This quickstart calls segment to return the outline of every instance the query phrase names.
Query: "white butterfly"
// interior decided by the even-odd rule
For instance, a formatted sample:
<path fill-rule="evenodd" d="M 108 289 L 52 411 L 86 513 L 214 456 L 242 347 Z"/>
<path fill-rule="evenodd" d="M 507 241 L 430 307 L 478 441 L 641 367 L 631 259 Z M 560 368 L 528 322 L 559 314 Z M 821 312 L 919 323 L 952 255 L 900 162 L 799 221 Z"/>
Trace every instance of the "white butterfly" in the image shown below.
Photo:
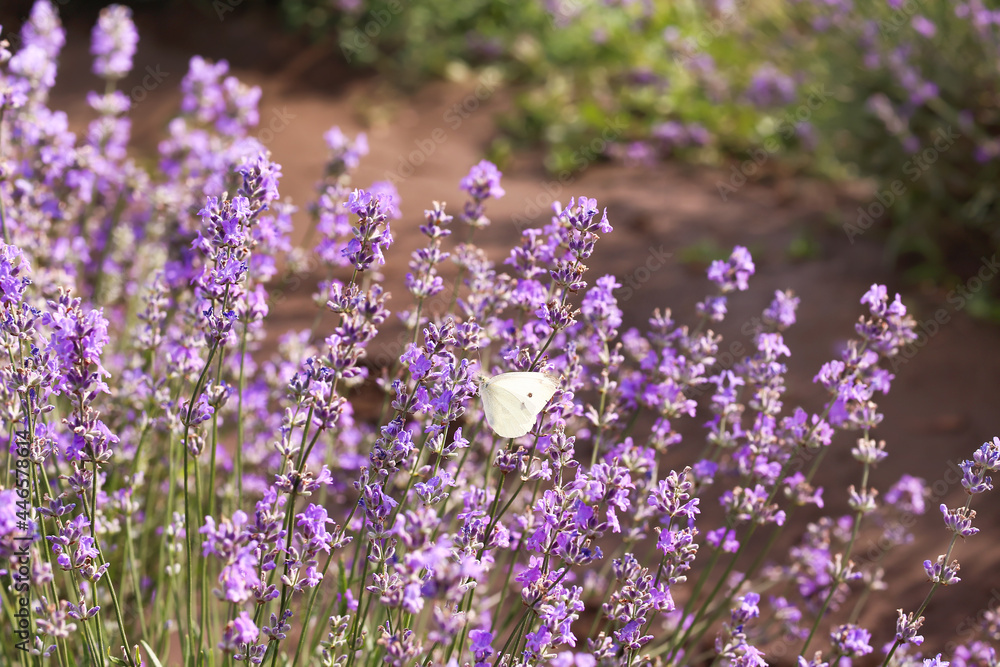
<path fill-rule="evenodd" d="M 553 376 L 540 372 L 508 372 L 488 378 L 480 377 L 480 391 L 487 423 L 496 434 L 504 438 L 513 438 L 522 436 L 529 432 L 534 425 L 538 416 L 559 386 L 558 380 Z"/>

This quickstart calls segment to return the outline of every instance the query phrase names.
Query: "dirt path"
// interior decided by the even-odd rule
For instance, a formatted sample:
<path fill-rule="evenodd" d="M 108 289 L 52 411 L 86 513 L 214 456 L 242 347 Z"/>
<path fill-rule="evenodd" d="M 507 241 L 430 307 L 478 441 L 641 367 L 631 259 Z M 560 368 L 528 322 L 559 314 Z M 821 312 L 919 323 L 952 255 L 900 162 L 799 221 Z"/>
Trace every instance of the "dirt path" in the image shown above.
<path fill-rule="evenodd" d="M 900 285 L 886 269 L 874 239 L 863 236 L 851 245 L 840 228 L 827 222 L 834 212 L 850 213 L 858 206 L 824 185 L 805 181 L 767 186 L 750 183 L 723 202 L 715 186 L 728 172 L 671 164 L 650 168 L 628 168 L 594 162 L 564 185 L 543 173 L 538 156 L 521 156 L 504 173 L 505 198 L 489 206 L 493 225 L 477 239 L 499 262 L 518 236 L 515 220 L 544 221 L 553 192 L 563 202 L 575 194 L 597 198 L 616 230 L 597 246 L 591 277 L 607 273 L 633 281 L 632 295 L 624 304 L 627 325 L 642 325 L 653 306 L 671 306 L 678 318 L 692 320 L 693 306 L 708 287 L 702 269 L 682 260 L 686 250 L 706 242 L 723 249 L 739 243 L 752 249 L 758 269 L 749 293 L 733 301 L 726 341 L 748 342 L 740 333 L 741 325 L 765 307 L 775 289 L 791 288 L 802 298 L 798 323 L 785 336 L 792 353 L 786 404 L 815 408 L 823 398 L 810 380 L 823 362 L 835 355 L 861 311 L 858 299 L 872 282 L 887 282 L 892 292 Z M 149 91 L 134 112 L 136 146 L 143 151 L 154 147 L 179 98 L 177 90 L 190 54 L 229 55 L 241 80 L 262 86 L 262 139 L 283 166 L 282 192 L 301 206 L 308 202 L 327 154 L 320 135 L 335 123 L 349 134 L 367 130 L 371 150 L 356 177 L 359 187 L 398 174 L 404 219 L 393 226 L 398 241 L 386 272 L 388 287 L 402 298 L 401 280 L 422 212 L 434 199 L 447 201 L 456 213 L 463 200 L 457 182 L 482 155 L 494 129 L 492 116 L 508 102 L 486 79 L 430 85 L 408 99 L 392 98 L 371 79 L 348 80 L 327 58 L 288 77 L 294 50 L 286 38 L 262 39 L 262 25 L 228 16 L 221 29 L 212 16 L 187 31 L 185 40 L 161 38 L 177 26 L 140 17 L 142 39 L 135 65 L 168 73 Z M 1000 432 L 996 382 L 1000 374 L 999 336 L 995 328 L 973 322 L 942 294 L 910 294 L 904 296 L 918 320 L 947 319 L 909 362 L 901 365 L 892 394 L 880 402 L 886 417 L 875 437 L 887 440 L 891 457 L 875 471 L 874 483 L 884 490 L 905 471 L 935 481 L 982 442 Z M 967 614 L 976 616 L 1000 585 L 994 548 L 1000 524 L 1000 502 L 979 509 L 981 534 L 958 548 L 963 584 L 938 594 L 925 627 L 929 648 L 958 632 Z M 887 577 L 894 585 L 883 606 L 879 628 L 892 633 L 897 605 L 913 611 L 927 590 L 921 562 L 942 552 L 948 538 L 936 509 L 920 520 L 918 541 L 887 560 Z M 52 104 L 68 111 L 77 129 L 89 118 L 83 96 L 93 83 L 86 51 L 89 26 L 74 25 Z M 844 490 L 860 476 L 844 442 L 827 460 L 827 499 L 842 511 Z M 278 309 L 278 318 L 293 327 L 309 326 L 313 311 L 305 292 Z M 787 248 L 804 233 L 816 243 L 818 255 L 805 261 L 790 260 Z M 952 506 L 964 501 L 963 489 L 952 481 L 938 488 Z M 677 465 L 683 465 L 696 450 L 693 443 L 676 451 Z M 667 252 L 673 255 L 651 272 L 647 259 Z"/>

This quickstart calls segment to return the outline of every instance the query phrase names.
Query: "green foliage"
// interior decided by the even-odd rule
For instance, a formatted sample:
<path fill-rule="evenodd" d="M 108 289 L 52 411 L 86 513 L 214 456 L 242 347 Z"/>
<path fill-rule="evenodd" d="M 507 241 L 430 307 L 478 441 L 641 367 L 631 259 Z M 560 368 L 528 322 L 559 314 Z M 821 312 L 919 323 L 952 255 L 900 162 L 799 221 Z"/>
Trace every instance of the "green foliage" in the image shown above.
<path fill-rule="evenodd" d="M 332 3 L 327 0 L 285 0 L 282 4 L 287 19 L 293 27 L 307 27 L 318 36 L 335 35 L 345 60 L 351 64 L 374 65 L 390 74 L 398 83 L 413 84 L 428 76 L 442 75 L 452 61 L 461 60 L 473 65 L 486 64 L 509 52 L 522 34 L 533 34 L 543 29 L 548 17 L 537 4 L 528 0 L 470 0 L 466 2 L 453 0 L 380 0 Z"/>
<path fill-rule="evenodd" d="M 976 272 L 983 250 L 1000 248 L 998 175 L 1000 150 L 1000 35 L 990 16 L 998 0 L 976 4 L 898 0 L 854 3 L 807 0 L 783 2 L 601 2 L 597 0 L 378 0 L 337 12 L 328 0 L 285 0 L 283 5 L 291 22 L 334 31 L 348 61 L 373 65 L 409 84 L 445 73 L 455 61 L 498 68 L 515 93 L 516 107 L 500 120 L 503 136 L 492 152 L 498 159 L 525 145 L 544 147 L 552 173 L 579 171 L 608 156 L 639 164 L 674 157 L 699 162 L 737 164 L 727 195 L 776 166 L 762 164 L 776 156 L 787 169 L 841 178 L 870 177 L 877 192 L 842 224 L 849 240 L 875 229 L 911 279 L 939 281 Z"/>
<path fill-rule="evenodd" d="M 985 257 L 1000 249 L 997 190 L 1000 119 L 997 112 L 1000 48 L 996 27 L 984 21 L 1000 3 L 988 0 L 979 11 L 972 3 L 900 2 L 860 3 L 849 13 L 818 2 L 792 3 L 790 20 L 796 27 L 775 55 L 833 91 L 836 103 L 825 106 L 814 120 L 817 134 L 847 173 L 869 178 L 876 184 L 876 192 L 843 225 L 850 240 L 871 230 L 885 240 L 888 252 L 911 280 L 943 284 L 975 274 Z M 994 285 L 980 296 L 986 304 L 998 293 Z M 984 307 L 975 312 L 989 317 L 996 308 Z"/>
<path fill-rule="evenodd" d="M 549 153 L 548 167 L 553 171 L 578 170 L 613 151 L 611 146 L 649 139 L 654 126 L 669 121 L 695 126 L 695 138 L 685 138 L 667 150 L 699 161 L 716 160 L 719 147 L 728 152 L 746 149 L 763 139 L 759 130 L 767 125 L 767 116 L 739 100 L 739 93 L 760 61 L 752 56 L 754 42 L 740 36 L 747 25 L 741 9 L 726 15 L 710 12 L 699 3 L 657 3 L 608 6 L 599 2 L 540 2 L 536 0 L 414 0 L 375 0 L 354 11 L 336 11 L 327 0 L 285 0 L 282 5 L 291 24 L 336 34 L 341 51 L 348 62 L 376 66 L 404 84 L 413 84 L 428 76 L 441 76 L 456 59 L 472 65 L 492 64 L 502 69 L 505 77 L 518 90 L 516 110 L 501 121 L 508 138 L 516 144 L 544 145 Z M 753 16 L 765 11 L 754 6 Z"/>

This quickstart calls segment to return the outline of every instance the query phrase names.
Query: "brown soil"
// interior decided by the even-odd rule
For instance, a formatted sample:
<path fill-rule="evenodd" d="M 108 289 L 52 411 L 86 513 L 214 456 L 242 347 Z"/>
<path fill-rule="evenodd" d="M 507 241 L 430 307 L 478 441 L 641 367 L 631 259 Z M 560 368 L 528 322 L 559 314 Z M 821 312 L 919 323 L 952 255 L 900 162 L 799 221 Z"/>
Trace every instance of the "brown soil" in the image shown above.
<path fill-rule="evenodd" d="M 740 325 L 761 311 L 776 289 L 792 288 L 802 299 L 798 323 L 785 336 L 791 351 L 786 404 L 816 409 L 824 397 L 811 380 L 823 362 L 835 356 L 862 310 L 857 300 L 874 281 L 888 283 L 891 292 L 900 288 L 872 232 L 850 243 L 836 220 L 847 219 L 859 203 L 843 189 L 804 179 L 748 184 L 724 202 L 715 187 L 729 172 L 674 163 L 638 169 L 594 162 L 557 193 L 563 203 L 575 194 L 596 198 L 616 230 L 599 243 L 590 275 L 645 276 L 639 269 L 653 248 L 674 254 L 624 305 L 626 325 L 642 326 L 653 307 L 672 307 L 677 317 L 692 319 L 693 305 L 709 288 L 700 263 L 682 260 L 686 251 L 706 245 L 724 250 L 739 243 L 750 247 L 758 268 L 748 293 L 732 300 L 725 340 L 747 343 Z M 428 84 L 409 97 L 397 95 L 375 78 L 360 77 L 339 66 L 340 54 L 302 48 L 296 40 L 278 33 L 274 22 L 256 13 L 235 11 L 225 17 L 139 13 L 141 38 L 135 70 L 158 66 L 168 76 L 134 110 L 134 142 L 138 152 L 152 151 L 179 99 L 178 87 L 191 54 L 228 58 L 242 81 L 262 86 L 261 126 L 274 128 L 273 136 L 261 136 L 283 167 L 282 192 L 301 206 L 309 200 L 327 154 L 321 134 L 334 124 L 350 134 L 366 130 L 372 150 L 355 176 L 359 187 L 385 178 L 441 128 L 445 139 L 399 184 L 404 218 L 393 226 L 397 242 L 386 270 L 386 285 L 402 299 L 401 280 L 423 210 L 435 199 L 448 201 L 454 213 L 464 200 L 457 182 L 482 156 L 495 131 L 494 114 L 510 104 L 501 91 L 489 96 L 454 129 L 449 123 L 451 107 L 474 99 L 478 80 Z M 964 503 L 965 493 L 945 472 L 1000 430 L 997 418 L 998 331 L 954 310 L 941 291 L 903 294 L 918 320 L 927 321 L 942 309 L 950 318 L 899 371 L 892 393 L 879 402 L 886 416 L 875 436 L 887 441 L 891 456 L 875 471 L 874 484 L 884 490 L 904 472 L 941 482 L 938 487 L 949 506 Z M 928 613 L 926 649 L 934 653 L 991 603 L 991 591 L 1000 587 L 995 551 L 1000 511 L 992 495 L 979 502 L 981 534 L 957 546 L 963 581 L 956 589 L 939 591 Z M 863 621 L 880 632 L 880 641 L 893 633 L 896 606 L 914 611 L 928 589 L 921 563 L 943 552 L 948 538 L 936 508 L 917 522 L 917 542 L 896 552 L 885 562 L 891 589 L 877 598 Z M 540 155 L 520 155 L 504 171 L 505 198 L 488 206 L 493 225 L 476 240 L 500 262 L 517 238 L 514 216 L 545 220 L 553 179 L 542 171 Z M 81 129 L 90 117 L 83 95 L 98 82 L 89 72 L 88 39 L 90 22 L 73 22 L 52 104 L 69 112 L 74 128 Z M 859 483 L 860 467 L 849 456 L 850 442 L 840 438 L 824 465 L 827 506 L 843 512 L 846 486 Z M 284 303 L 271 318 L 296 328 L 310 325 L 314 311 L 305 288 Z M 699 449 L 694 441 L 677 448 L 671 466 L 683 466 Z M 788 250 L 805 239 L 815 251 L 806 259 L 794 260 Z M 299 212 L 299 232 L 303 233 L 308 218 Z"/>

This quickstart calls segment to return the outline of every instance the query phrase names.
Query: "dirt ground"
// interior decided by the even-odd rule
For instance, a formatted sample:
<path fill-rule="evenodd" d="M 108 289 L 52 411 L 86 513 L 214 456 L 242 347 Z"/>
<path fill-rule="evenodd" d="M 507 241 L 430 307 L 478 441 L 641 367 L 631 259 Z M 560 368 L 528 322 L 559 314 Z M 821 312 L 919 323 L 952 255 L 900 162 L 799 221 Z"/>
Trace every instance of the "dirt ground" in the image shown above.
<path fill-rule="evenodd" d="M 739 326 L 761 311 L 776 289 L 792 288 L 801 299 L 799 322 L 785 336 L 792 353 L 786 404 L 815 409 L 824 397 L 811 380 L 823 362 L 836 355 L 862 310 L 857 300 L 874 281 L 887 283 L 892 293 L 902 285 L 888 268 L 873 233 L 850 242 L 836 221 L 866 202 L 863 188 L 846 188 L 805 180 L 748 184 L 724 202 L 717 193 L 717 183 L 728 178 L 728 171 L 675 164 L 638 168 L 595 162 L 564 185 L 542 171 L 540 154 L 519 155 L 504 171 L 505 198 L 488 206 L 493 225 L 476 239 L 499 262 L 518 237 L 514 218 L 544 222 L 553 190 L 563 203 L 576 194 L 594 197 L 616 229 L 599 243 L 592 264 L 591 278 L 608 273 L 638 282 L 632 297 L 623 303 L 626 325 L 642 326 L 653 307 L 671 307 L 679 318 L 693 321 L 693 305 L 709 289 L 701 264 L 683 260 L 693 247 L 748 245 L 758 266 L 750 292 L 732 300 L 725 340 L 746 343 Z M 393 226 L 397 242 L 386 270 L 387 287 L 401 296 L 407 254 L 418 241 L 417 223 L 433 200 L 445 200 L 456 213 L 464 200 L 457 183 L 480 158 L 494 133 L 494 114 L 508 106 L 508 96 L 479 79 L 429 84 L 406 98 L 389 90 L 377 80 L 343 69 L 338 53 L 304 48 L 262 16 L 235 11 L 219 22 L 215 16 L 138 14 L 141 37 L 135 75 L 125 87 L 139 85 L 145 67 L 158 68 L 163 82 L 147 90 L 133 112 L 135 147 L 142 153 L 154 148 L 179 100 L 178 87 L 191 54 L 228 58 L 239 78 L 262 88 L 260 137 L 283 166 L 282 193 L 303 207 L 309 200 L 327 154 L 321 134 L 334 124 L 350 134 L 366 130 L 371 148 L 355 178 L 360 187 L 394 173 L 410 174 L 399 182 L 404 218 Z M 963 490 L 946 471 L 1000 431 L 997 408 L 1000 332 L 955 310 L 945 299 L 946 290 L 910 292 L 903 297 L 919 321 L 928 321 L 943 311 L 949 319 L 899 370 L 892 393 L 879 402 L 886 416 L 875 437 L 887 440 L 890 457 L 875 471 L 874 482 L 883 491 L 905 471 L 935 482 L 950 506 L 964 502 Z M 984 532 L 957 547 L 963 581 L 956 589 L 938 592 L 924 628 L 932 654 L 986 608 L 1000 583 L 996 549 L 1000 520 L 1000 503 L 987 493 L 976 523 Z M 936 508 L 918 522 L 917 542 L 895 553 L 885 564 L 891 587 L 864 620 L 891 637 L 897 605 L 914 611 L 928 589 L 921 562 L 943 553 L 948 537 Z M 74 128 L 82 128 L 90 117 L 83 95 L 98 82 L 89 72 L 89 21 L 73 21 L 52 104 L 69 112 Z M 860 467 L 850 458 L 848 441 L 839 440 L 824 469 L 828 507 L 843 509 L 846 486 L 859 483 Z M 296 328 L 310 325 L 314 312 L 305 292 L 281 304 L 276 319 Z M 793 260 L 788 248 L 805 237 L 817 250 L 809 259 Z M 643 268 L 652 251 L 672 253 L 671 259 L 651 274 Z M 697 451 L 694 443 L 679 447 L 671 464 L 681 466 Z M 308 220 L 300 212 L 297 232 L 302 233 Z"/>

